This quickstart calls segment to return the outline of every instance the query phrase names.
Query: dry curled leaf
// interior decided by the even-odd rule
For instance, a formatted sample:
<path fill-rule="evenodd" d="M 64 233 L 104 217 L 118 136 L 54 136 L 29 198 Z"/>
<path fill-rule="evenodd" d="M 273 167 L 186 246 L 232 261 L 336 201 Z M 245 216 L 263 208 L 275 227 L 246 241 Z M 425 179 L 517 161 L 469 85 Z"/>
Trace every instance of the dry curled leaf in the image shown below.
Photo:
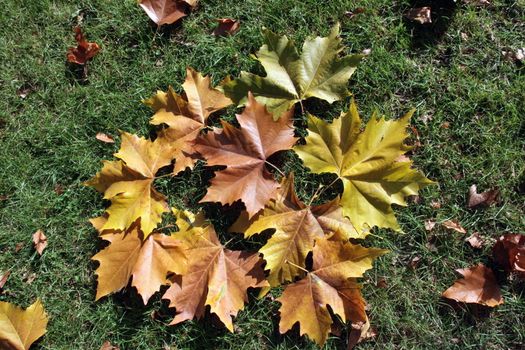
<path fill-rule="evenodd" d="M 119 350 L 121 349 L 117 346 L 112 345 L 110 341 L 105 341 L 99 350 Z"/>
<path fill-rule="evenodd" d="M 468 196 L 468 207 L 471 208 L 487 207 L 497 202 L 500 192 L 498 188 L 495 188 L 481 193 L 477 193 L 477 186 L 474 184 L 470 186 Z"/>
<path fill-rule="evenodd" d="M 459 223 L 457 220 L 447 220 L 443 222 L 442 223 L 441 225 L 447 229 L 452 230 L 453 230 L 459 233 L 466 234 L 467 232 Z"/>
<path fill-rule="evenodd" d="M 458 269 L 457 272 L 464 276 L 457 280 L 454 284 L 443 293 L 443 297 L 460 302 L 480 304 L 486 306 L 493 307 L 504 303 L 499 286 L 494 275 L 493 271 L 482 264 L 478 265 L 467 269 Z"/>
<path fill-rule="evenodd" d="M 238 20 L 227 18 L 217 19 L 218 24 L 214 31 L 213 30 L 213 35 L 218 36 L 222 36 L 231 35 L 237 32 L 240 28 L 240 23 Z"/>
<path fill-rule="evenodd" d="M 351 328 L 348 333 L 347 350 L 352 350 L 358 344 L 366 340 L 375 338 L 377 335 L 376 329 L 372 328 L 368 319 L 368 317 L 365 322 L 354 322 L 351 324 Z"/>
<path fill-rule="evenodd" d="M 237 117 L 240 129 L 225 121 L 221 121 L 223 128 L 215 128 L 210 132 L 197 138 L 194 147 L 206 160 L 209 166 L 220 165 L 227 166 L 226 169 L 217 171 L 205 196 L 200 202 L 219 202 L 223 204 L 231 204 L 239 200 L 243 201 L 250 218 L 267 204 L 271 199 L 276 197 L 279 186 L 268 169 L 275 168 L 268 160 L 270 156 L 279 151 L 290 149 L 296 141 L 292 124 L 293 111 L 286 112 L 278 121 L 274 121 L 271 113 L 250 94 L 245 110 Z"/>
<path fill-rule="evenodd" d="M 100 51 L 100 48 L 97 43 L 93 42 L 88 42 L 85 38 L 80 27 L 74 27 L 75 34 L 75 38 L 77 42 L 77 47 L 72 47 L 68 49 L 67 54 L 67 58 L 68 62 L 77 64 L 84 65 Z"/>
<path fill-rule="evenodd" d="M 471 247 L 475 248 L 476 249 L 481 249 L 483 246 L 484 241 L 482 237 L 480 236 L 479 232 L 474 232 L 472 235 L 465 239 L 465 241 L 469 243 Z"/>
<path fill-rule="evenodd" d="M 159 26 L 166 24 L 171 24 L 186 16 L 186 11 L 196 6 L 197 0 L 192 0 L 140 0 L 139 3 L 140 7 L 145 11 L 149 18 Z"/>
<path fill-rule="evenodd" d="M 436 224 L 437 223 L 433 220 L 425 220 L 424 224 L 426 232 L 427 231 L 432 231 Z"/>
<path fill-rule="evenodd" d="M 44 250 L 47 246 L 47 238 L 44 233 L 43 230 L 39 229 L 32 235 L 34 246 L 39 255 L 43 255 L 42 254 Z"/>
<path fill-rule="evenodd" d="M 38 299 L 30 306 L 24 310 L 19 307 L 9 303 L 0 301 L 0 349 L 13 350 L 28 350 L 32 344 L 46 333 L 48 319 L 40 299 Z"/>
<path fill-rule="evenodd" d="M 517 234 L 507 234 L 501 236 L 493 247 L 493 252 L 494 260 L 507 272 L 515 272 L 524 279 L 525 277 L 525 235 Z"/>
<path fill-rule="evenodd" d="M 9 271 L 4 272 L 6 273 L 1 273 L 0 276 L 0 291 L 2 290 L 9 277 L 9 275 L 12 273 Z"/>
<path fill-rule="evenodd" d="M 419 8 L 413 8 L 408 11 L 405 15 L 409 20 L 417 22 L 421 24 L 433 23 L 432 22 L 431 17 L 431 7 L 421 7 Z"/>
<path fill-rule="evenodd" d="M 107 143 L 115 143 L 114 138 L 111 136 L 105 133 L 100 132 L 96 134 L 96 139 L 102 142 Z"/>

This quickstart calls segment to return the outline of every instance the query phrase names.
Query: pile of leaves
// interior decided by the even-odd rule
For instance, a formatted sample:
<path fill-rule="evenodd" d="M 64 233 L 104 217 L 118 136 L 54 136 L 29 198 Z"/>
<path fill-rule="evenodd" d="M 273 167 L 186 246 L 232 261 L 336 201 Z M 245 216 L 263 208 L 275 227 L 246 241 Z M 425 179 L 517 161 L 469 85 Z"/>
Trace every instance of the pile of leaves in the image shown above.
<path fill-rule="evenodd" d="M 404 154 L 412 148 L 405 144 L 411 112 L 397 120 L 387 120 L 374 114 L 364 128 L 355 103 L 351 102 L 350 109 L 331 122 L 307 114 L 309 135 L 299 143 L 292 121 L 306 115 L 302 101 L 314 97 L 331 103 L 348 97 L 347 83 L 363 55 L 342 55 L 343 49 L 337 24 L 328 37 L 319 37 L 305 41 L 301 54 L 287 37 L 264 30 L 264 44 L 255 55 L 266 71 L 265 77 L 243 72 L 238 79 L 225 79 L 218 88 L 212 87 L 209 79 L 189 67 L 181 95 L 170 86 L 167 92 L 159 91 L 145 102 L 154 112 L 151 122 L 156 128 L 156 138 L 148 139 L 124 132 L 115 160 L 104 161 L 101 171 L 87 183 L 103 194 L 110 204 L 102 216 L 90 220 L 103 240 L 110 243 L 92 258 L 100 263 L 96 271 L 98 282 L 96 300 L 132 285 L 145 303 L 164 285 L 170 285 L 162 296 L 176 312 L 172 324 L 204 317 L 209 312 L 215 314 L 229 331 L 234 331 L 232 320 L 248 301 L 248 288 L 260 288 L 260 296 L 264 296 L 271 288 L 282 286 L 279 331 L 284 334 L 299 322 L 301 336 L 305 334 L 320 345 L 324 344 L 333 323 L 341 321 L 361 325 L 368 322 L 358 280 L 384 250 L 359 245 L 374 226 L 400 230 L 391 205 L 407 205 L 406 198 L 432 182 L 412 167 L 412 163 Z M 192 213 L 182 208 L 171 208 L 165 195 L 158 191 L 158 178 L 177 177 L 183 170 L 193 169 L 198 160 L 203 160 L 215 175 L 200 202 L 219 203 L 225 212 L 235 204 L 241 204 L 244 209 L 230 231 L 242 233 L 245 238 L 260 239 L 262 246 L 259 251 L 230 250 L 221 240 L 204 211 Z M 295 152 L 313 173 L 333 173 L 335 180 L 327 185 L 321 185 L 307 203 L 296 195 L 293 174 L 285 174 L 274 162 L 286 152 Z M 220 121 L 221 127 L 210 127 L 210 120 L 232 103 L 245 107 L 234 122 Z M 325 191 L 340 187 L 343 191 L 329 202 L 313 205 Z M 170 234 L 160 224 L 170 218 L 176 223 Z"/>

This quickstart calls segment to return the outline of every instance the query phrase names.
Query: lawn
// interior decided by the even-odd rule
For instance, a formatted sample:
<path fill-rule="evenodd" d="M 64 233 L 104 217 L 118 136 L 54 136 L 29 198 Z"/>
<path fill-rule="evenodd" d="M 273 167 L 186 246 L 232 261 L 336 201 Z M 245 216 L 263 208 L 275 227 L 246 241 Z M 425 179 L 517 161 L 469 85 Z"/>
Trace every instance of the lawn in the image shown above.
<path fill-rule="evenodd" d="M 167 327 L 172 316 L 158 295 L 145 307 L 131 289 L 95 302 L 95 264 L 89 259 L 102 247 L 87 219 L 102 214 L 105 205 L 99 194 L 83 185 L 119 147 L 95 140 L 97 131 L 116 136 L 123 130 L 148 136 L 151 111 L 140 101 L 171 84 L 180 92 L 187 65 L 211 76 L 216 84 L 228 74 L 237 76 L 241 70 L 263 73 L 262 68 L 249 55 L 260 47 L 262 26 L 301 42 L 308 36 L 327 35 L 331 26 L 339 20 L 349 54 L 372 50 L 351 79 L 350 88 L 365 119 L 376 109 L 392 119 L 415 107 L 413 122 L 421 143 L 412 156 L 418 168 L 439 184 L 425 188 L 407 208 L 395 208 L 404 233 L 376 229 L 365 244 L 389 249 L 362 281 L 372 323 L 378 336 L 359 345 L 359 349 L 523 349 L 525 345 L 525 285 L 512 279 L 501 286 L 505 302 L 486 317 L 474 317 L 466 307 L 455 311 L 440 296 L 458 277 L 454 270 L 483 262 L 491 266 L 491 242 L 504 233 L 525 233 L 525 72 L 522 64 L 506 59 L 501 52 L 525 47 L 525 1 L 490 0 L 490 6 L 475 6 L 476 1 L 302 0 L 201 0 L 197 10 L 177 25 L 157 30 L 134 1 L 3 0 L 0 28 L 0 271 L 12 271 L 0 298 L 26 307 L 40 296 L 50 317 L 48 332 L 34 349 L 98 349 L 106 339 L 124 349 L 316 349 L 316 345 L 294 332 L 278 335 L 278 302 L 254 298 L 235 320 L 235 334 L 229 333 L 210 318 Z M 90 64 L 87 85 L 74 80 L 65 64 L 66 49 L 74 44 L 72 26 L 80 24 L 90 40 L 101 44 L 102 51 Z M 197 207 L 197 199 L 205 193 L 195 185 L 206 184 L 206 171 L 202 167 L 160 185 L 173 200 L 171 204 Z M 437 226 L 432 232 L 425 231 L 424 220 L 443 221 L 456 218 L 469 233 L 479 232 L 489 243 L 477 251 L 463 241 L 466 236 Z M 468 188 L 475 183 L 480 190 L 499 187 L 502 201 L 485 210 L 471 210 L 466 207 Z M 297 172 L 300 195 L 307 199 L 318 177 L 308 175 L 298 158 L 290 156 L 282 169 Z M 433 24 L 423 27 L 407 22 L 402 15 L 411 7 L 431 4 L 436 12 Z M 218 38 L 210 35 L 218 18 L 239 18 L 242 30 L 230 37 Z M 337 115 L 348 107 L 348 100 L 332 104 L 313 104 L 312 109 L 322 118 Z M 40 257 L 32 247 L 31 234 L 42 228 L 48 237 L 49 246 Z M 334 336 L 325 344 L 326 349 L 344 348 L 344 341 Z M 344 12 L 363 7 L 365 12 L 350 18 Z M 410 268 L 410 260 L 420 258 L 417 268 Z"/>

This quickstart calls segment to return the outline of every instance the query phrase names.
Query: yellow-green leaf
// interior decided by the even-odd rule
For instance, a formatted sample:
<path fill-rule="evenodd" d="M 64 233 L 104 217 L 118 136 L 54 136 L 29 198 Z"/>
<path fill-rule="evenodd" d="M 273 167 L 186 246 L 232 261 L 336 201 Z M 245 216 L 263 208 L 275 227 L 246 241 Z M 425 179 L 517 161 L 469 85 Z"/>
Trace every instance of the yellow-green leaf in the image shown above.
<path fill-rule="evenodd" d="M 364 236 L 372 226 L 384 227 L 400 230 L 391 204 L 406 206 L 406 196 L 416 195 L 421 188 L 433 183 L 420 172 L 411 168 L 413 161 L 399 161 L 399 157 L 412 148 L 403 143 L 408 135 L 406 131 L 412 112 L 397 120 L 389 120 L 373 115 L 363 132 L 359 133 L 361 121 L 353 100 L 349 112 L 329 123 L 313 116 L 309 116 L 306 145 L 297 145 L 294 149 L 307 167 L 316 173 L 328 172 L 337 174 L 342 181 L 344 186 L 341 202 L 344 212 L 358 231 Z"/>
<path fill-rule="evenodd" d="M 240 78 L 234 80 L 223 85 L 224 92 L 237 104 L 244 104 L 247 100 L 248 92 L 252 93 L 260 103 L 264 103 L 276 119 L 298 102 L 312 97 L 316 97 L 331 103 L 349 95 L 347 88 L 348 81 L 363 56 L 359 55 L 351 55 L 340 57 L 340 53 L 345 49 L 341 43 L 339 24 L 335 24 L 328 37 L 318 37 L 306 40 L 300 56 L 293 42 L 285 36 L 279 36 L 268 30 L 264 30 L 264 44 L 256 54 L 256 58 L 262 65 L 266 72 L 266 78 L 242 71 Z"/>

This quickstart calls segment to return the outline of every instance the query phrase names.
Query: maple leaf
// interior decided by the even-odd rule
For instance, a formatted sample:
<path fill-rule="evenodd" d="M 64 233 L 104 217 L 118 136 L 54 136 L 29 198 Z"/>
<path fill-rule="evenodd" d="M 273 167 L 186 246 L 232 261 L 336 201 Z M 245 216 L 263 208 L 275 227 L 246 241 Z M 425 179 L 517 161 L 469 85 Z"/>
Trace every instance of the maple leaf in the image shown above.
<path fill-rule="evenodd" d="M 131 277 L 131 286 L 135 287 L 146 305 L 151 296 L 160 289 L 161 285 L 168 284 L 167 273 L 183 274 L 186 270 L 186 258 L 181 243 L 176 237 L 155 233 L 150 235 L 144 240 L 140 228 L 140 219 L 124 233 L 116 234 L 102 234 L 102 238 L 111 244 L 91 258 L 100 263 L 96 271 L 98 278 L 96 300 L 126 287 Z"/>
<path fill-rule="evenodd" d="M 495 188 L 481 193 L 477 193 L 477 187 L 474 183 L 469 189 L 468 198 L 468 207 L 471 208 L 488 207 L 497 202 L 500 192 L 498 188 Z"/>
<path fill-rule="evenodd" d="M 170 150 L 169 145 L 157 141 L 153 142 L 138 136 L 123 132 L 121 136 L 122 142 L 119 152 L 114 154 L 120 161 L 104 161 L 102 170 L 92 179 L 85 184 L 93 187 L 100 192 L 104 193 L 104 199 L 111 200 L 111 205 L 106 211 L 108 217 L 99 231 L 112 230 L 123 231 L 127 229 L 139 218 L 141 219 L 141 228 L 146 238 L 160 222 L 162 213 L 169 210 L 165 196 L 153 189 L 153 183 L 157 170 L 171 163 Z"/>
<path fill-rule="evenodd" d="M 256 59 L 262 64 L 267 74 L 266 78 L 242 71 L 239 78 L 223 85 L 223 90 L 236 104 L 244 104 L 247 100 L 248 92 L 252 93 L 258 101 L 266 105 L 269 111 L 274 114 L 275 118 L 279 118 L 284 112 L 292 108 L 295 103 L 314 97 L 333 103 L 349 95 L 346 84 L 364 55 L 352 55 L 339 57 L 344 48 L 339 37 L 339 23 L 332 28 L 328 37 L 320 37 L 306 40 L 300 56 L 293 42 L 285 36 L 281 37 L 268 30 L 263 30 L 264 44 L 256 54 Z"/>
<path fill-rule="evenodd" d="M 291 111 L 284 114 L 278 121 L 274 121 L 271 114 L 267 111 L 264 105 L 260 104 L 250 95 L 245 109 L 237 118 L 240 125 L 240 129 L 222 120 L 222 129 L 214 128 L 212 132 L 199 136 L 195 142 L 195 148 L 206 160 L 208 165 L 226 165 L 226 169 L 217 171 L 205 196 L 200 202 L 219 202 L 223 204 L 231 204 L 239 199 L 243 202 L 250 217 L 263 208 L 268 201 L 276 196 L 279 185 L 274 179 L 272 174 L 266 168 L 267 164 L 274 167 L 267 160 L 273 153 L 291 148 L 296 141 L 291 120 L 292 115 Z"/>
<path fill-rule="evenodd" d="M 34 303 L 25 310 L 9 303 L 0 301 L 0 348 L 4 349 L 23 350 L 28 350 L 32 343 L 45 334 L 48 321 L 48 319 L 40 299 L 37 299 Z"/>
<path fill-rule="evenodd" d="M 192 169 L 196 159 L 192 142 L 206 125 L 208 119 L 211 114 L 232 104 L 232 101 L 221 92 L 211 86 L 210 78 L 202 75 L 191 68 L 187 68 L 186 80 L 182 86 L 185 92 L 183 96 L 176 94 L 172 87 L 168 87 L 168 92 L 158 91 L 157 94 L 144 102 L 153 109 L 155 113 L 151 121 L 152 125 L 167 125 L 168 127 L 160 132 L 158 141 L 167 143 L 172 151 L 171 155 L 175 160 L 174 175 L 188 167 Z"/>
<path fill-rule="evenodd" d="M 464 276 L 464 278 L 459 279 L 441 295 L 446 298 L 455 300 L 459 302 L 470 303 L 474 303 L 492 307 L 503 304 L 503 299 L 501 295 L 500 289 L 495 277 L 493 271 L 482 264 L 466 269 L 458 269 L 457 272 Z"/>
<path fill-rule="evenodd" d="M 196 6 L 197 2 L 196 0 L 140 0 L 139 3 L 140 7 L 145 11 L 149 18 L 159 26 L 166 24 L 171 24 L 186 16 L 186 11 L 188 7 L 192 8 Z"/>
<path fill-rule="evenodd" d="M 278 197 L 267 205 L 263 212 L 249 227 L 244 233 L 246 238 L 268 229 L 276 230 L 268 241 L 260 250 L 267 264 L 265 268 L 270 271 L 268 279 L 271 286 L 276 286 L 283 282 L 292 280 L 301 273 L 301 268 L 305 268 L 305 260 L 308 253 L 312 251 L 316 239 L 334 235 L 343 239 L 355 238 L 359 236 L 347 218 L 344 217 L 338 199 L 333 200 L 325 204 L 313 206 L 304 204 L 295 194 L 292 174 L 283 183 Z"/>
<path fill-rule="evenodd" d="M 405 197 L 417 194 L 419 189 L 433 183 L 421 173 L 411 168 L 412 161 L 397 161 L 398 157 L 412 148 L 403 143 L 408 135 L 406 131 L 412 111 L 400 119 L 387 121 L 383 118 L 379 118 L 374 114 L 364 130 L 360 133 L 361 121 L 354 101 L 352 101 L 349 111 L 329 123 L 313 116 L 309 117 L 306 144 L 293 147 L 306 166 L 316 173 L 336 173 L 342 181 L 344 186 L 341 202 L 345 214 L 360 234 L 366 235 L 368 229 L 374 226 L 385 227 L 400 230 L 391 205 L 395 204 L 403 206 L 407 205 Z"/>
<path fill-rule="evenodd" d="M 187 246 L 186 255 L 188 259 L 188 271 L 183 275 L 180 283 L 174 282 L 162 297 L 170 301 L 170 307 L 176 307 L 176 315 L 171 324 L 177 324 L 186 320 L 204 317 L 206 306 L 210 306 L 210 311 L 216 314 L 227 329 L 233 332 L 232 316 L 236 316 L 238 311 L 242 309 L 244 304 L 248 300 L 247 289 L 267 286 L 261 266 L 262 261 L 257 253 L 251 253 L 243 251 L 232 251 L 224 248 L 219 241 L 213 227 L 203 221 L 202 216 L 194 217 L 186 212 L 174 211 L 177 216 L 177 225 L 181 231 L 175 235 Z"/>
<path fill-rule="evenodd" d="M 373 259 L 387 251 L 379 249 L 366 248 L 349 243 L 319 239 L 313 249 L 313 271 L 306 274 L 305 278 L 287 286 L 281 297 L 276 300 L 282 304 L 279 310 L 281 318 L 279 325 L 279 332 L 284 333 L 292 328 L 298 322 L 300 326 L 300 335 L 305 334 L 317 343 L 322 346 L 325 342 L 333 322 L 328 307 L 345 322 L 349 320 L 356 322 L 366 322 L 365 304 L 360 292 L 360 288 L 354 279 L 362 276 L 365 271 L 371 268 Z"/>
<path fill-rule="evenodd" d="M 72 47 L 67 50 L 67 58 L 68 62 L 75 63 L 80 65 L 84 65 L 100 51 L 100 48 L 97 43 L 93 42 L 87 42 L 84 36 L 80 27 L 74 27 L 75 34 L 75 38 L 77 43 L 77 47 Z"/>

